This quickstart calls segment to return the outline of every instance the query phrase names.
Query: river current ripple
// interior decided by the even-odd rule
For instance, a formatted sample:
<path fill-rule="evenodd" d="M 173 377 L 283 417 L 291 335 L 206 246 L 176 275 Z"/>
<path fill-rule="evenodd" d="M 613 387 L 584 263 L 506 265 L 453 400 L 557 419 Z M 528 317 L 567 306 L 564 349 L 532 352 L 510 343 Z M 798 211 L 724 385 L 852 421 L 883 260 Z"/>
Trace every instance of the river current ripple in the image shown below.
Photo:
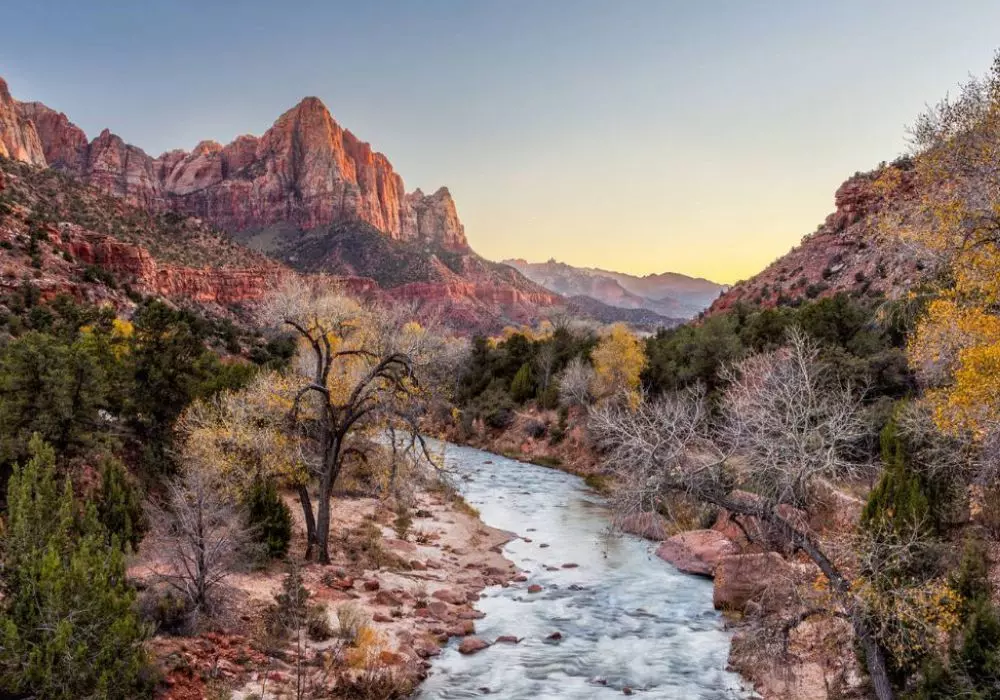
<path fill-rule="evenodd" d="M 528 574 L 529 582 L 487 589 L 476 607 L 487 615 L 476 623 L 478 636 L 490 642 L 502 634 L 524 638 L 519 644 L 497 644 L 473 656 L 460 656 L 454 639 L 433 662 L 430 675 L 415 696 L 422 700 L 488 697 L 515 700 L 584 699 L 621 697 L 628 686 L 637 697 L 663 699 L 715 699 L 748 697 L 738 676 L 725 670 L 730 640 L 719 614 L 713 610 L 711 581 L 683 574 L 653 555 L 650 543 L 635 537 L 608 535 L 609 513 L 604 501 L 575 476 L 465 447 L 448 445 L 444 456 L 466 499 L 480 511 L 483 522 L 531 540 L 516 539 L 506 546 L 504 554 Z M 543 585 L 542 593 L 527 593 L 530 584 Z M 556 631 L 563 637 L 559 640 L 547 639 Z"/>

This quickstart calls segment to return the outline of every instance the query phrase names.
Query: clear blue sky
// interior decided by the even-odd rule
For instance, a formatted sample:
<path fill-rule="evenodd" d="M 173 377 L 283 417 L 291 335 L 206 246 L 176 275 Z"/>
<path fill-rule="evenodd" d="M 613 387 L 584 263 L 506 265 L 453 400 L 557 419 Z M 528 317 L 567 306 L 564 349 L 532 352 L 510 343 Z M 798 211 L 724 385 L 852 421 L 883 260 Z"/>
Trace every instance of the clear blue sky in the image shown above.
<path fill-rule="evenodd" d="M 224 142 L 241 133 L 259 133 L 304 95 L 319 95 L 341 123 L 388 155 L 410 188 L 451 187 L 472 246 L 490 258 L 558 259 L 640 273 L 674 270 L 729 281 L 748 276 L 784 252 L 830 213 L 835 188 L 845 177 L 904 150 L 904 125 L 971 72 L 984 71 L 1000 41 L 1000 2 L 961 0 L 719 1 L 617 0 L 441 0 L 270 2 L 62 2 L 35 0 L 5 6 L 0 72 L 20 100 L 38 99 L 66 113 L 92 137 L 106 126 L 153 154 L 210 138 Z"/>

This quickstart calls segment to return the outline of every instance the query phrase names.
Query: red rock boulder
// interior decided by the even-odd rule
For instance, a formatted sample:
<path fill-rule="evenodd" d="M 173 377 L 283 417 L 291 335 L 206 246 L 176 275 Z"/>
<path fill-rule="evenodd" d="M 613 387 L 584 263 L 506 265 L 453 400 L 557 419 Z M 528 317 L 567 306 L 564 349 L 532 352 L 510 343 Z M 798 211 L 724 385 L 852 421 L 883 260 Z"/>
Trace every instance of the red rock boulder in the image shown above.
<path fill-rule="evenodd" d="M 725 535 L 715 530 L 693 530 L 673 536 L 661 543 L 656 552 L 657 556 L 673 565 L 681 572 L 712 577 L 721 558 L 739 553 L 739 547 Z"/>

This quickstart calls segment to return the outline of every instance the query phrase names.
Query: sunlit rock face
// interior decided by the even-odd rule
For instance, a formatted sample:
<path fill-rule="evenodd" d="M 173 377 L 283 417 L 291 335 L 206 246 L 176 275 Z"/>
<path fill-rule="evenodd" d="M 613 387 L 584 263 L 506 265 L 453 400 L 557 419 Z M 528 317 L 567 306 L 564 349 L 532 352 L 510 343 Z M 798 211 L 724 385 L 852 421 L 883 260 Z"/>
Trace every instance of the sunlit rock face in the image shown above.
<path fill-rule="evenodd" d="M 173 150 L 154 158 L 107 130 L 91 141 L 65 115 L 36 102 L 20 103 L 11 98 L 4 84 L 0 94 L 0 154 L 37 165 L 47 164 L 76 175 L 89 184 L 141 206 L 160 211 L 172 210 L 199 217 L 220 228 L 235 232 L 286 223 L 305 230 L 345 221 L 366 222 L 394 240 L 430 242 L 449 250 L 464 251 L 469 247 L 452 197 L 445 187 L 428 196 L 418 190 L 407 195 L 403 182 L 386 157 L 339 125 L 319 98 L 308 97 L 280 116 L 262 136 L 242 135 L 226 146 L 213 141 L 203 141 L 192 151 Z"/>
<path fill-rule="evenodd" d="M 233 234 L 237 241 L 281 261 L 301 273 L 323 273 L 381 289 L 385 297 L 439 313 L 453 326 L 478 332 L 495 331 L 509 324 L 536 321 L 541 309 L 563 301 L 509 267 L 484 261 L 470 248 L 451 192 L 443 187 L 428 195 L 418 189 L 409 193 L 386 157 L 339 125 L 319 98 L 308 97 L 280 116 L 262 136 L 242 135 L 226 145 L 206 139 L 190 151 L 171 150 L 155 158 L 106 129 L 92 140 L 65 115 L 37 102 L 17 102 L 0 82 L 0 155 L 61 171 L 122 202 L 155 213 L 176 213 Z M 211 273 L 192 268 L 174 268 L 155 264 L 137 251 L 106 241 L 98 258 L 155 293 L 228 303 L 251 302 L 272 284 L 274 271 L 250 269 L 213 278 Z"/>
<path fill-rule="evenodd" d="M 42 143 L 35 125 L 23 116 L 18 109 L 18 103 L 11 97 L 6 82 L 0 77 L 0 156 L 30 163 L 34 165 L 46 165 L 46 161 Z"/>

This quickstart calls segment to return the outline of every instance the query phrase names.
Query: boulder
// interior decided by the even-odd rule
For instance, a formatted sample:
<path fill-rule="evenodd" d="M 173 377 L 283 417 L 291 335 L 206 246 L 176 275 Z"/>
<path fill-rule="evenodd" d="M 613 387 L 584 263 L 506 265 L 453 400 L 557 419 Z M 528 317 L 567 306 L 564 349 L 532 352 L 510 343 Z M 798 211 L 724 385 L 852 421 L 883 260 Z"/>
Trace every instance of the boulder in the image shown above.
<path fill-rule="evenodd" d="M 464 638 L 458 647 L 458 651 L 464 655 L 469 655 L 477 653 L 490 646 L 488 643 L 479 637 L 470 636 Z"/>
<path fill-rule="evenodd" d="M 668 534 L 664 519 L 660 514 L 651 512 L 629 514 L 616 520 L 616 526 L 624 532 L 655 541 L 660 541 L 667 538 Z"/>
<path fill-rule="evenodd" d="M 773 552 L 763 553 L 739 554 L 721 557 L 716 566 L 713 596 L 713 604 L 716 609 L 742 611 L 749 601 L 759 601 L 764 609 L 773 610 L 778 609 L 791 593 L 798 573 L 780 554 Z"/>
<path fill-rule="evenodd" d="M 715 530 L 694 530 L 675 535 L 661 543 L 656 552 L 657 556 L 673 565 L 682 572 L 706 576 L 713 576 L 720 559 L 725 556 L 739 554 L 739 549 L 735 543 L 725 535 Z"/>

